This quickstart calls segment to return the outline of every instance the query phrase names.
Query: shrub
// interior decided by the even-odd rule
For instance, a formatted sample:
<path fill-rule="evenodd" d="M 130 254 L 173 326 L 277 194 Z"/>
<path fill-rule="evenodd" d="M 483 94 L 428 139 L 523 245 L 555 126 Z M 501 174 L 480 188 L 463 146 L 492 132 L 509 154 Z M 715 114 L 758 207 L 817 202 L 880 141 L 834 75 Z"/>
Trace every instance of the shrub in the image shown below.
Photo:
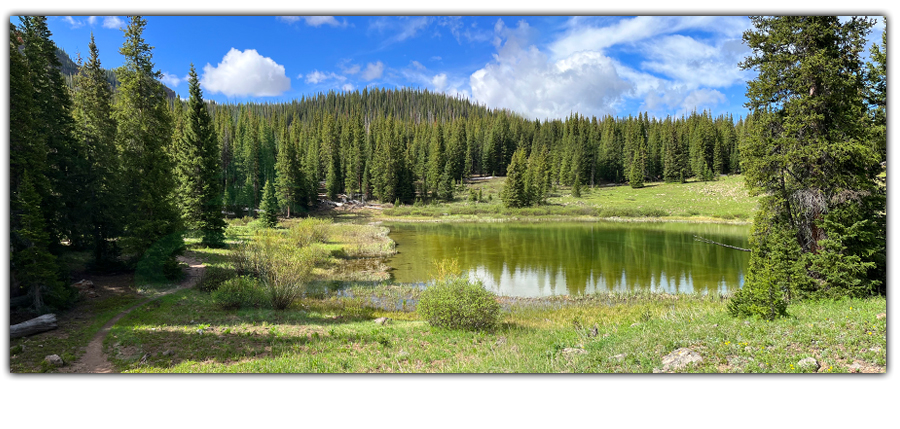
<path fill-rule="evenodd" d="M 432 286 L 424 290 L 417 305 L 417 312 L 433 326 L 443 327 L 453 329 L 480 330 L 492 330 L 498 325 L 500 313 L 500 307 L 495 299 L 494 294 L 484 288 L 481 282 L 472 283 L 462 276 L 457 276 L 438 281 Z"/>
<path fill-rule="evenodd" d="M 211 292 L 217 290 L 222 283 L 235 277 L 236 273 L 233 269 L 229 269 L 217 267 L 207 267 L 200 282 L 198 284 L 197 288 L 202 291 L 207 292 Z"/>
<path fill-rule="evenodd" d="M 215 305 L 220 308 L 226 310 L 234 310 L 243 308 L 259 306 L 264 300 L 263 292 L 259 286 L 257 280 L 247 277 L 237 277 L 224 281 L 212 294 L 212 298 Z"/>

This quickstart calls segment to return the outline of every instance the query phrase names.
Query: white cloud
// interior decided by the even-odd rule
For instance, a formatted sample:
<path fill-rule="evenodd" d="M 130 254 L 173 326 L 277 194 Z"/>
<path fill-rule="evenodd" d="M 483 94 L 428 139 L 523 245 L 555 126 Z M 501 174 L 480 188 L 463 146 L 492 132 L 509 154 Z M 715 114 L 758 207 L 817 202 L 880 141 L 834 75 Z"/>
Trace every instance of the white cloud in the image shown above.
<path fill-rule="evenodd" d="M 627 94 L 633 90 L 633 85 L 618 75 L 613 59 L 598 52 L 578 52 L 556 61 L 552 61 L 534 45 L 526 45 L 533 33 L 526 22 L 520 21 L 517 28 L 509 29 L 499 20 L 495 28 L 497 52 L 494 56 L 494 60 L 472 74 L 469 79 L 473 98 L 490 106 L 508 108 L 532 118 L 561 118 L 573 112 L 590 115 L 614 114 L 614 107 Z"/>
<path fill-rule="evenodd" d="M 125 26 L 125 22 L 117 16 L 108 16 L 104 18 L 102 26 L 109 29 L 118 29 Z"/>
<path fill-rule="evenodd" d="M 374 20 L 370 21 L 369 29 L 378 31 L 380 33 L 390 30 L 396 30 L 395 34 L 384 41 L 382 46 L 403 41 L 409 38 L 413 37 L 432 22 L 432 17 L 422 16 L 418 17 L 398 17 L 394 18 L 388 17 L 380 17 Z"/>
<path fill-rule="evenodd" d="M 434 86 L 436 90 L 441 91 L 446 87 L 447 83 L 447 77 L 446 73 L 441 73 L 434 76 L 431 81 Z"/>
<path fill-rule="evenodd" d="M 697 88 L 702 86 L 715 87 L 726 87 L 746 80 L 747 72 L 741 71 L 737 64 L 750 50 L 737 39 L 720 40 L 718 46 L 713 46 L 682 35 L 673 35 L 660 38 L 646 44 L 643 49 L 649 60 L 641 63 L 642 68 L 668 77 L 691 88 Z"/>
<path fill-rule="evenodd" d="M 177 87 L 180 83 L 189 80 L 189 75 L 182 77 L 178 77 L 177 75 L 166 72 L 163 72 L 163 76 L 160 81 L 167 86 L 171 88 Z"/>
<path fill-rule="evenodd" d="M 308 25 L 314 27 L 318 27 L 322 25 L 327 25 L 335 27 L 346 27 L 350 24 L 345 20 L 339 21 L 333 16 L 278 16 L 277 19 L 290 24 L 298 23 L 301 19 Z"/>
<path fill-rule="evenodd" d="M 433 56 L 432 55 L 431 60 L 436 61 L 441 61 L 442 59 L 442 57 L 440 56 Z"/>
<path fill-rule="evenodd" d="M 425 70 L 426 68 L 426 67 L 417 61 L 413 60 L 410 64 L 412 67 L 418 70 Z"/>
<path fill-rule="evenodd" d="M 285 74 L 284 66 L 278 64 L 270 58 L 261 56 L 255 49 L 249 49 L 243 52 L 232 48 L 215 68 L 208 63 L 203 70 L 202 85 L 208 90 L 214 93 L 218 92 L 230 96 L 277 96 L 290 89 L 290 80 Z"/>
<path fill-rule="evenodd" d="M 362 72 L 361 77 L 365 80 L 369 81 L 383 77 L 384 65 L 380 60 L 375 63 L 368 63 L 366 69 Z"/>
<path fill-rule="evenodd" d="M 277 19 L 290 24 L 294 23 L 300 20 L 302 18 L 298 16 L 278 16 Z"/>
<path fill-rule="evenodd" d="M 350 59 L 344 59 L 338 63 L 338 66 L 341 70 L 343 74 L 355 75 L 360 72 L 361 67 L 357 64 L 350 64 Z"/>
<path fill-rule="evenodd" d="M 342 90 L 348 92 L 352 91 L 356 88 L 355 87 L 353 84 L 349 83 L 342 85 Z"/>
<path fill-rule="evenodd" d="M 577 19 L 570 20 L 570 28 L 558 39 L 549 45 L 549 49 L 555 59 L 563 58 L 577 52 L 589 50 L 602 50 L 617 44 L 631 44 L 653 37 L 666 34 L 673 34 L 683 30 L 692 29 L 708 31 L 734 38 L 740 38 L 742 33 L 749 25 L 749 20 L 745 17 L 678 17 L 656 16 L 641 16 L 623 19 L 604 27 L 598 27 L 582 24 L 583 20 Z"/>
<path fill-rule="evenodd" d="M 335 74 L 334 72 L 325 73 L 315 70 L 314 71 L 306 75 L 306 83 L 311 84 L 317 84 L 331 79 L 336 80 L 339 82 L 342 82 L 346 80 L 345 76 Z"/>
<path fill-rule="evenodd" d="M 94 26 L 96 24 L 98 16 L 89 16 L 88 19 L 88 23 L 90 26 Z"/>
<path fill-rule="evenodd" d="M 83 27 L 84 23 L 85 22 L 74 19 L 72 16 L 64 16 L 61 18 L 73 28 L 73 29 Z"/>

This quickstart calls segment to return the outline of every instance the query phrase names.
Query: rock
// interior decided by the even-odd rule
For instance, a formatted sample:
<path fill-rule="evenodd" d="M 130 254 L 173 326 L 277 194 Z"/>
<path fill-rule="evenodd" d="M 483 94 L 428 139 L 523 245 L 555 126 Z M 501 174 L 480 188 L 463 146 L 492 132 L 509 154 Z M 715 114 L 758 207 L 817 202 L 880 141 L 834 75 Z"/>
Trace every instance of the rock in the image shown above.
<path fill-rule="evenodd" d="M 663 370 L 676 369 L 681 369 L 692 363 L 699 363 L 703 361 L 702 355 L 688 348 L 679 348 L 672 352 L 662 358 Z"/>
<path fill-rule="evenodd" d="M 802 369 L 806 370 L 810 370 L 814 372 L 818 371 L 820 365 L 816 359 L 812 357 L 807 357 L 797 362 L 797 366 Z"/>
<path fill-rule="evenodd" d="M 579 348 L 564 348 L 561 353 L 568 354 L 586 354 L 587 352 L 586 350 Z"/>
<path fill-rule="evenodd" d="M 78 289 L 89 289 L 87 288 L 93 289 L 94 285 L 92 281 L 84 279 L 80 280 L 70 286 Z"/>
<path fill-rule="evenodd" d="M 391 319 L 387 317 L 380 317 L 376 319 L 375 318 L 374 322 L 380 325 L 386 325 L 392 322 L 392 319 Z"/>
<path fill-rule="evenodd" d="M 616 360 L 620 362 L 624 361 L 627 356 L 627 353 L 622 353 L 612 356 L 612 359 Z"/>
<path fill-rule="evenodd" d="M 876 346 L 869 349 L 870 352 L 876 352 L 876 353 L 881 351 L 882 349 L 880 347 Z M 24 351 L 24 346 L 23 349 Z"/>
<path fill-rule="evenodd" d="M 877 319 L 882 319 L 886 318 L 886 313 L 881 313 L 876 316 Z"/>
<path fill-rule="evenodd" d="M 590 337 L 596 337 L 599 333 L 598 326 L 596 325 L 594 325 L 590 332 Z"/>
<path fill-rule="evenodd" d="M 162 353 L 163 356 L 172 356 L 174 355 L 174 351 L 170 350 L 167 350 Z"/>
<path fill-rule="evenodd" d="M 45 356 L 44 361 L 51 365 L 56 367 L 60 367 L 64 365 L 64 362 L 60 356 L 56 354 L 51 354 L 53 355 L 49 355 Z"/>
<path fill-rule="evenodd" d="M 859 372 L 862 367 L 858 362 L 855 362 L 848 367 L 848 368 L 850 371 L 851 372 Z"/>

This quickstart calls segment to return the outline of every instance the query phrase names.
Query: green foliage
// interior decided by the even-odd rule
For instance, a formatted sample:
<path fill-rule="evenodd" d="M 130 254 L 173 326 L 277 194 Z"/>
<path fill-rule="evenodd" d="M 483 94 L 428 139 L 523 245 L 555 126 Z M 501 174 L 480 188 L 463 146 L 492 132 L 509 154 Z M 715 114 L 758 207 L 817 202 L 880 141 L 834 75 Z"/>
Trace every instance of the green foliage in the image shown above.
<path fill-rule="evenodd" d="M 503 188 L 500 194 L 501 199 L 505 207 L 510 208 L 516 208 L 531 205 L 531 198 L 526 192 L 527 168 L 524 150 L 518 149 L 513 155 L 507 171 L 507 178 Z"/>
<path fill-rule="evenodd" d="M 269 228 L 273 228 L 277 225 L 278 219 L 278 211 L 277 209 L 278 205 L 274 188 L 269 181 L 266 181 L 264 189 L 264 195 L 260 209 L 263 213 L 262 221 L 265 226 Z"/>
<path fill-rule="evenodd" d="M 188 229 L 201 231 L 201 244 L 213 247 L 222 247 L 224 243 L 224 234 L 225 224 L 221 210 L 221 193 L 218 139 L 206 106 L 203 100 L 199 80 L 192 63 L 189 74 L 189 88 L 190 96 L 184 122 L 184 132 L 180 139 L 175 142 L 176 174 L 178 181 L 177 193 L 179 206 L 184 224 Z"/>
<path fill-rule="evenodd" d="M 183 235 L 179 232 L 161 238 L 152 244 L 142 255 L 136 265 L 135 279 L 138 284 L 158 284 L 165 283 L 169 280 L 177 280 L 183 276 L 183 272 L 180 264 L 176 257 L 183 254 L 185 249 Z"/>
<path fill-rule="evenodd" d="M 224 268 L 213 266 L 209 266 L 204 271 L 203 276 L 196 288 L 205 292 L 212 292 L 218 289 L 222 283 L 236 277 L 236 272 L 232 269 Z"/>
<path fill-rule="evenodd" d="M 87 166 L 84 176 L 85 198 L 81 203 L 90 209 L 82 218 L 88 224 L 87 235 L 92 247 L 94 256 L 93 266 L 97 268 L 117 266 L 120 251 L 114 239 L 122 235 L 124 219 L 120 171 L 121 167 L 115 146 L 116 122 L 112 115 L 112 92 L 100 63 L 98 51 L 92 34 L 89 46 L 90 54 L 88 63 L 82 68 L 74 80 L 74 114 L 76 129 L 76 135 L 84 147 Z"/>
<path fill-rule="evenodd" d="M 760 215 L 754 226 L 762 234 L 768 230 L 769 238 L 757 237 L 751 241 L 753 255 L 745 295 L 736 297 L 735 311 L 758 313 L 770 319 L 777 312 L 775 288 L 800 298 L 859 296 L 878 291 L 885 279 L 884 244 L 886 230 L 884 188 L 877 181 L 879 154 L 867 140 L 871 123 L 865 112 L 863 70 L 860 56 L 872 21 L 856 18 L 843 22 L 833 16 L 791 16 L 787 17 L 751 17 L 756 29 L 745 32 L 744 39 L 754 52 L 740 66 L 757 69 L 758 77 L 748 83 L 747 95 L 752 113 L 745 126 L 746 138 L 741 146 L 742 168 L 751 194 L 762 194 Z M 764 298 L 768 308 L 761 310 L 749 301 L 751 295 L 758 301 Z"/>
<path fill-rule="evenodd" d="M 175 188 L 172 162 L 165 149 L 171 145 L 172 129 L 172 120 L 168 112 L 165 93 L 160 82 L 161 73 L 153 70 L 151 48 L 141 36 L 147 21 L 138 16 L 132 16 L 125 32 L 125 41 L 120 51 L 124 58 L 124 65 L 116 72 L 121 83 L 116 98 L 115 116 L 117 121 L 116 142 L 122 157 L 123 171 L 125 232 L 121 240 L 123 250 L 130 255 L 131 262 L 142 260 L 144 274 L 155 279 L 162 272 L 172 275 L 178 272 L 175 257 L 184 247 L 180 244 L 182 227 L 180 216 L 173 199 Z"/>
<path fill-rule="evenodd" d="M 250 277 L 236 277 L 227 280 L 220 284 L 218 288 L 213 291 L 211 295 L 214 304 L 221 309 L 226 310 L 235 310 L 243 308 L 249 308 L 258 307 L 264 303 L 266 298 L 265 293 L 258 280 Z"/>
<path fill-rule="evenodd" d="M 453 277 L 451 276 L 437 282 L 422 292 L 417 307 L 417 312 L 433 326 L 455 329 L 474 330 L 493 330 L 498 325 L 500 316 L 500 307 L 495 298 L 494 294 L 486 290 L 480 282 L 473 283 L 463 276 Z"/>

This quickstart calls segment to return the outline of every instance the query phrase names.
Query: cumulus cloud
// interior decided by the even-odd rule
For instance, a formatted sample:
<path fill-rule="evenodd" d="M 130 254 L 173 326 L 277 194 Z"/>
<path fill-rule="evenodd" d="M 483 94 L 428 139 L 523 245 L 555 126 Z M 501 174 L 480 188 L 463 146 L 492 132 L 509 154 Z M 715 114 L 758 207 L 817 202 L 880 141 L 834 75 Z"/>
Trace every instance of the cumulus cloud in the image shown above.
<path fill-rule="evenodd" d="M 614 107 L 628 92 L 633 90 L 633 85 L 619 76 L 612 59 L 598 52 L 578 52 L 554 62 L 535 46 L 527 44 L 533 33 L 526 22 L 520 21 L 516 29 L 508 28 L 499 20 L 495 28 L 497 52 L 493 60 L 470 76 L 470 84 L 474 98 L 491 106 L 508 108 L 532 118 L 561 118 L 574 111 L 584 114 L 602 115 L 614 113 Z"/>
<path fill-rule="evenodd" d="M 384 70 L 384 65 L 380 60 L 375 63 L 368 63 L 366 69 L 362 72 L 361 76 L 363 79 L 368 81 L 380 78 L 382 77 Z"/>
<path fill-rule="evenodd" d="M 434 86 L 435 90 L 442 91 L 446 87 L 447 83 L 447 76 L 444 72 L 434 76 L 431 81 Z"/>
<path fill-rule="evenodd" d="M 663 75 L 692 88 L 703 86 L 716 87 L 726 87 L 746 80 L 747 72 L 740 70 L 737 64 L 750 50 L 738 40 L 732 39 L 719 42 L 716 47 L 683 35 L 673 35 L 658 39 L 646 44 L 643 49 L 648 59 L 641 64 L 643 69 Z"/>
<path fill-rule="evenodd" d="M 347 83 L 342 86 L 342 90 L 348 92 L 352 91 L 355 89 L 355 85 L 351 84 L 352 83 Z"/>
<path fill-rule="evenodd" d="M 290 89 L 290 80 L 285 74 L 285 68 L 270 58 L 261 56 L 254 48 L 243 51 L 232 48 L 215 68 L 209 64 L 204 67 L 201 82 L 204 87 L 213 93 L 217 92 L 230 96 L 277 96 Z"/>
<path fill-rule="evenodd" d="M 125 26 L 125 22 L 117 16 L 108 16 L 104 18 L 102 26 L 109 29 L 118 29 Z"/>
<path fill-rule="evenodd" d="M 89 16 L 87 20 L 89 25 L 92 26 L 93 26 L 96 24 L 98 16 Z"/>

